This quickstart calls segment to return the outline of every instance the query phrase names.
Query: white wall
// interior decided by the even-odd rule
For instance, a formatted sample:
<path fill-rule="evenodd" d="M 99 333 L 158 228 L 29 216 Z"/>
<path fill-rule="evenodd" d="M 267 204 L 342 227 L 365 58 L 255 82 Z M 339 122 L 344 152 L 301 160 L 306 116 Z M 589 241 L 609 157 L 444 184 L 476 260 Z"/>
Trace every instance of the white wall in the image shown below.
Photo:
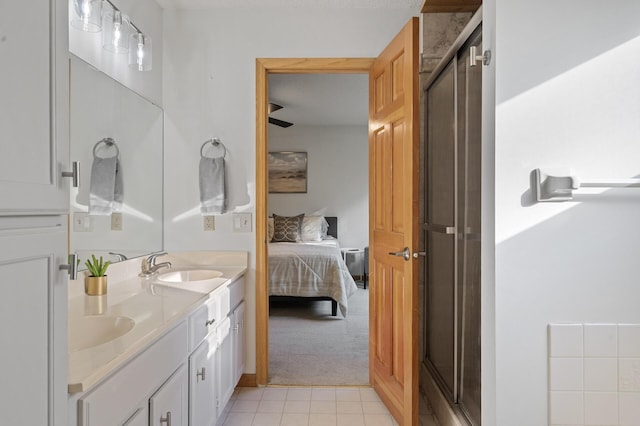
<path fill-rule="evenodd" d="M 485 424 L 532 426 L 547 425 L 547 325 L 552 322 L 640 322 L 640 294 L 638 256 L 640 252 L 640 189 L 625 189 L 577 192 L 572 202 L 532 204 L 529 188 L 530 173 L 535 167 L 568 166 L 583 180 L 599 178 L 628 178 L 640 175 L 640 79 L 640 24 L 640 3 L 633 0 L 612 3 L 593 0 L 552 1 L 494 0 L 487 6 L 496 13 L 485 25 L 486 41 L 493 41 L 494 65 L 486 70 L 495 76 L 495 188 L 487 175 L 482 196 L 495 198 L 495 382 L 496 419 Z M 491 262 L 492 253 L 485 254 L 483 268 L 493 269 Z M 485 118 L 485 127 L 494 128 L 490 112 Z M 482 388 L 485 395 L 493 391 L 493 382 Z M 484 282 L 483 289 L 491 291 L 491 283 Z"/>
<path fill-rule="evenodd" d="M 286 129 L 269 125 L 269 151 L 298 151 L 307 152 L 308 169 L 307 194 L 268 194 L 268 212 L 281 215 L 312 214 L 320 214 L 338 217 L 338 236 L 342 247 L 354 247 L 363 248 L 368 245 L 368 126 L 301 126 L 295 125 Z M 368 102 L 365 97 L 362 102 Z"/>
<path fill-rule="evenodd" d="M 113 4 L 124 14 L 128 15 L 133 23 L 146 35 L 151 37 L 153 50 L 152 56 L 153 64 L 152 71 L 139 72 L 128 67 L 128 54 L 116 54 L 106 51 L 102 47 L 102 33 L 93 33 L 83 32 L 69 26 L 69 51 L 134 91 L 158 105 L 162 105 L 162 53 L 163 49 L 162 30 L 162 10 L 155 0 L 112 0 Z M 69 13 L 71 18 L 74 13 L 73 2 L 69 0 Z"/>
<path fill-rule="evenodd" d="M 247 281 L 248 337 L 248 354 L 247 373 L 255 373 L 255 304 L 254 293 L 255 235 L 251 233 L 233 233 L 231 215 L 216 216 L 216 232 L 204 232 L 198 208 L 199 199 L 197 173 L 200 147 L 205 140 L 213 136 L 219 137 L 229 150 L 230 185 L 231 201 L 240 210 L 255 212 L 255 58 L 264 57 L 375 57 L 411 17 L 418 14 L 418 10 L 400 9 L 269 9 L 251 8 L 183 11 L 166 9 L 164 13 L 163 104 L 165 111 L 165 250 L 245 250 L 250 252 L 251 268 Z"/>

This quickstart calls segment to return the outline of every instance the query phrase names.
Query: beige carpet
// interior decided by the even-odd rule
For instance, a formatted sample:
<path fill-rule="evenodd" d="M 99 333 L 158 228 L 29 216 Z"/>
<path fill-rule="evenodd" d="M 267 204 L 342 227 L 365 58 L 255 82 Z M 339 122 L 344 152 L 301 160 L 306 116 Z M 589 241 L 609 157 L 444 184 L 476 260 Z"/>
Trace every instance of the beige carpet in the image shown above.
<path fill-rule="evenodd" d="M 287 302 L 271 302 L 270 307 L 269 336 L 269 384 L 286 385 L 369 385 L 368 354 L 368 301 L 369 291 L 360 288 L 349 299 L 349 313 L 347 318 L 343 318 L 339 312 L 337 317 L 331 317 L 331 303 L 326 301 L 311 302 L 302 300 Z"/>

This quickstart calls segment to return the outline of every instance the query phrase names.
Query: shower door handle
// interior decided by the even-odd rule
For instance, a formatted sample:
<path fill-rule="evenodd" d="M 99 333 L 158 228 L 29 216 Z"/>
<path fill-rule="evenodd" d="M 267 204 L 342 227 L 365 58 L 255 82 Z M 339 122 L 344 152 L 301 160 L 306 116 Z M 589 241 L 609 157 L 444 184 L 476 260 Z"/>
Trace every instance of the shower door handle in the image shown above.
<path fill-rule="evenodd" d="M 451 235 L 455 234 L 456 230 L 455 226 L 448 226 L 444 225 L 432 224 L 425 223 L 424 225 L 424 229 L 428 231 L 439 233 L 447 234 Z"/>
<path fill-rule="evenodd" d="M 405 247 L 402 251 L 396 252 L 389 252 L 388 254 L 393 256 L 402 257 L 403 257 L 405 261 L 406 261 L 410 260 L 411 256 L 410 249 L 407 247 Z"/>

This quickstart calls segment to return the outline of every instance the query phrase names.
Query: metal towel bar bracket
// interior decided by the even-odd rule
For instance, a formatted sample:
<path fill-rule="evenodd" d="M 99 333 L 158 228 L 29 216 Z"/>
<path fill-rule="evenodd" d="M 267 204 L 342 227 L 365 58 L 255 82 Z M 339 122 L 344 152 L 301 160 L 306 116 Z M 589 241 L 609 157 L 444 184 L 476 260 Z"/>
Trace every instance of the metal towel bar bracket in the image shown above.
<path fill-rule="evenodd" d="M 559 201 L 568 201 L 573 199 L 573 191 L 582 188 L 640 188 L 640 179 L 636 178 L 624 179 L 606 179 L 582 181 L 577 177 L 572 175 L 565 170 L 564 172 L 560 171 L 553 172 L 535 168 L 532 172 L 533 177 L 532 188 L 535 198 L 538 202 Z"/>
<path fill-rule="evenodd" d="M 221 147 L 223 151 L 222 158 L 226 157 L 227 150 L 226 149 L 225 145 L 221 142 L 219 138 L 211 138 L 203 143 L 201 147 L 200 152 L 201 157 L 205 157 L 204 152 L 205 147 L 209 144 L 210 144 L 215 147 Z M 214 158 L 218 158 L 216 157 L 211 157 Z"/>
<path fill-rule="evenodd" d="M 109 138 L 103 138 L 96 143 L 93 148 L 93 156 L 96 157 L 98 147 L 102 144 L 104 143 L 107 147 L 114 147 L 116 151 L 116 157 L 119 157 L 119 150 L 118 146 L 114 140 L 115 139 Z"/>

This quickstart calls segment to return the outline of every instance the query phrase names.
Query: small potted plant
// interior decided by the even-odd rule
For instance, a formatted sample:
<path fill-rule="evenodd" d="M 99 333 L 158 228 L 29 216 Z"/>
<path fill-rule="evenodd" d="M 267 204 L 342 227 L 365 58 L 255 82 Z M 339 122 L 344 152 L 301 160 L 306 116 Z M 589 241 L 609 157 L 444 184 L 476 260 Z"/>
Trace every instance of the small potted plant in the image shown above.
<path fill-rule="evenodd" d="M 87 259 L 85 263 L 90 274 L 85 277 L 85 293 L 88 295 L 103 295 L 107 293 L 107 280 L 106 271 L 111 262 L 109 261 L 104 262 L 102 256 L 98 259 L 92 253 L 91 259 Z"/>

